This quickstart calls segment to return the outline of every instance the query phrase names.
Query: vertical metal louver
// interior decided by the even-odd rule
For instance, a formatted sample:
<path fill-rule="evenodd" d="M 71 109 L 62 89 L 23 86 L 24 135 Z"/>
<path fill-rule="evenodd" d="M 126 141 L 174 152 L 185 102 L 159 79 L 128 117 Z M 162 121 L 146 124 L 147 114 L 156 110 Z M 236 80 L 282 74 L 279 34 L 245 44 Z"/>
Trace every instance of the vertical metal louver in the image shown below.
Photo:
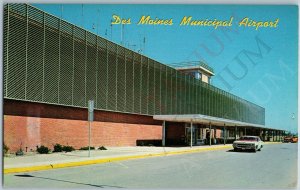
<path fill-rule="evenodd" d="M 125 49 L 125 57 L 126 75 L 125 85 L 126 95 L 125 99 L 126 101 L 125 108 L 125 112 L 132 113 L 130 112 L 134 112 L 134 107 L 136 102 L 137 103 L 135 100 L 134 94 L 135 90 L 135 74 L 134 66 L 133 53 L 127 49 Z M 138 86 L 137 85 L 136 89 L 139 90 Z M 139 97 L 138 95 L 137 97 Z"/>
<path fill-rule="evenodd" d="M 58 89 L 57 84 L 58 86 L 59 70 L 59 43 L 58 45 L 59 37 L 59 31 L 58 29 L 59 25 L 59 21 L 58 19 L 53 17 L 46 14 L 44 14 L 45 18 L 44 23 L 44 97 L 43 95 L 44 102 L 51 103 L 58 103 Z M 73 61 L 72 63 L 69 64 L 73 64 Z"/>
<path fill-rule="evenodd" d="M 117 91 L 116 92 L 117 85 L 116 87 L 117 81 L 116 82 L 117 72 L 117 55 L 116 57 L 117 50 L 117 46 L 110 42 L 107 43 L 108 54 L 108 58 L 107 62 L 108 66 L 108 85 L 107 83 L 108 96 L 107 109 L 110 110 L 116 110 L 116 101 Z"/>
<path fill-rule="evenodd" d="M 98 49 L 97 66 L 97 101 L 96 108 L 101 109 L 107 109 L 108 93 L 107 88 L 108 90 L 108 56 L 107 41 L 102 38 L 98 37 L 97 38 Z"/>
<path fill-rule="evenodd" d="M 6 69 L 7 73 L 5 74 L 7 86 L 7 97 L 18 99 L 22 99 L 26 100 L 26 89 L 25 91 L 26 83 L 26 76 L 27 48 L 26 50 L 27 44 L 27 37 L 28 39 L 27 30 L 27 19 L 26 14 L 27 10 L 26 6 L 20 5 L 15 5 L 15 12 L 12 11 L 12 7 L 8 5 L 7 7 L 8 11 L 4 10 L 5 14 L 7 12 L 6 16 L 8 20 L 7 22 L 8 26 L 6 27 L 8 31 L 4 33 L 8 36 L 7 42 L 7 46 L 6 46 L 8 54 L 7 57 Z M 6 38 L 6 36 L 3 37 Z"/>
<path fill-rule="evenodd" d="M 265 109 L 208 84 L 202 82 L 184 74 L 170 67 L 137 53 L 116 44 L 69 23 L 26 4 L 6 4 L 4 8 L 3 68 L 4 84 L 4 98 L 53 104 L 80 107 L 86 107 L 89 99 L 95 100 L 95 109 L 150 115 L 158 114 L 201 114 L 259 124 L 265 124 Z"/>
<path fill-rule="evenodd" d="M 117 61 L 116 86 L 116 95 L 117 93 L 116 100 L 116 110 L 121 112 L 125 112 L 126 102 L 126 77 L 127 75 L 126 66 L 125 59 L 126 61 L 125 54 L 125 49 L 119 46 L 117 46 L 118 48 Z"/>
<path fill-rule="evenodd" d="M 132 52 L 133 56 L 133 71 L 134 69 L 133 78 L 133 94 L 134 100 L 133 113 L 142 113 L 141 107 L 142 95 L 145 91 L 145 89 L 143 92 L 142 85 L 142 71 L 141 56 L 138 54 L 134 52 Z M 145 99 L 143 99 L 143 102 L 145 102 Z"/>
<path fill-rule="evenodd" d="M 153 80 L 154 86 L 154 91 L 155 89 L 154 98 L 155 104 L 154 109 L 155 109 L 154 111 L 156 115 L 160 115 L 161 113 L 162 100 L 161 97 L 161 72 L 160 68 L 161 64 L 155 61 L 154 62 L 153 66 L 154 65 L 153 69 L 154 71 L 154 82 Z"/>
<path fill-rule="evenodd" d="M 161 100 L 161 114 L 167 114 L 166 100 L 167 98 L 166 96 L 167 94 L 163 92 L 167 89 L 167 80 L 166 73 L 167 75 L 166 68 L 167 68 L 166 65 L 161 65 L 160 70 L 161 68 L 161 75 L 160 73 L 161 77 L 160 76 L 161 80 L 161 89 L 160 87 L 161 91 L 161 96 L 160 94 Z"/>
<path fill-rule="evenodd" d="M 85 107 L 86 103 L 86 68 L 87 62 L 86 64 L 87 55 L 86 57 L 87 52 L 86 41 L 86 33 L 84 30 L 75 27 L 74 30 L 74 37 L 75 35 L 74 44 L 74 75 L 73 96 L 73 102 L 74 106 Z"/>
<path fill-rule="evenodd" d="M 148 64 L 148 97 L 148 114 L 150 115 L 154 115 L 155 111 L 155 92 L 156 94 L 155 87 L 155 68 L 154 61 L 151 59 L 149 59 L 147 60 Z"/>
<path fill-rule="evenodd" d="M 141 73 L 140 75 L 142 80 L 140 88 L 141 88 L 141 99 L 140 103 L 141 107 L 141 113 L 144 114 L 148 114 L 148 105 L 149 101 L 148 97 L 149 91 L 149 82 L 148 78 L 149 74 L 148 66 L 148 62 L 146 57 L 142 57 L 141 55 L 141 62 L 140 60 L 141 68 Z"/>
<path fill-rule="evenodd" d="M 60 58 L 60 62 L 59 67 L 60 65 L 59 72 L 60 70 L 59 87 L 59 103 L 67 105 L 72 105 L 73 97 L 72 99 L 73 90 L 72 88 L 74 84 L 73 85 L 74 64 L 73 59 L 75 55 L 74 56 L 73 47 L 73 30 L 71 26 L 64 22 L 61 22 L 60 25 L 61 32 L 60 35 L 60 49 L 59 47 L 60 53 L 59 52 Z"/>
<path fill-rule="evenodd" d="M 8 40 L 9 26 L 8 28 L 9 23 L 8 22 L 9 18 L 8 14 L 9 10 L 8 9 L 8 5 L 5 5 L 4 10 L 3 27 L 3 93 L 4 97 L 7 97 L 7 72 L 8 66 L 7 68 L 8 60 L 7 61 L 8 57 L 7 55 L 8 53 Z"/>
<path fill-rule="evenodd" d="M 86 97 L 86 101 L 90 100 L 94 100 L 96 105 L 98 104 L 97 87 L 98 82 L 97 78 L 98 66 L 97 68 L 98 63 L 97 44 L 97 40 L 96 36 L 90 33 L 87 33 L 86 40 L 87 38 L 86 53 Z"/>

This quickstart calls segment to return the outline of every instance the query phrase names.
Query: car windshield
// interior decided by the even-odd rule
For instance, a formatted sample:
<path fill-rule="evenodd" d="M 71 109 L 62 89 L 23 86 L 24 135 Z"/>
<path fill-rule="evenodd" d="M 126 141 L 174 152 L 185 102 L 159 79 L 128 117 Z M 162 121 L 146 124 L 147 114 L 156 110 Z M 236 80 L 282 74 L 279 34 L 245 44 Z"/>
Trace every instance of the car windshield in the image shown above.
<path fill-rule="evenodd" d="M 254 137 L 241 137 L 240 140 L 254 141 L 258 141 L 258 138 Z"/>

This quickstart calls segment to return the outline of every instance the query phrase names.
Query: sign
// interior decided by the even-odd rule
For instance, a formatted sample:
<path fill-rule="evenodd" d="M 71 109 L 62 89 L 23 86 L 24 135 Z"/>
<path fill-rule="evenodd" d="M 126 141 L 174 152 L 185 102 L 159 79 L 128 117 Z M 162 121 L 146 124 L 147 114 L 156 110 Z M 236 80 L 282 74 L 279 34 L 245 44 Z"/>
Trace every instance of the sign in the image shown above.
<path fill-rule="evenodd" d="M 94 101 L 93 100 L 89 100 L 88 103 L 88 121 L 93 121 L 94 119 Z"/>
<path fill-rule="evenodd" d="M 90 158 L 91 154 L 90 148 L 91 144 L 91 124 L 94 119 L 94 102 L 93 100 L 89 100 L 88 103 L 88 113 L 89 133 L 88 132 L 89 136 L 88 134 L 89 138 L 89 143 L 88 148 L 89 146 L 89 153 L 88 155 Z"/>
<path fill-rule="evenodd" d="M 94 100 L 89 100 L 88 103 L 88 110 L 89 112 L 93 112 L 94 110 Z"/>

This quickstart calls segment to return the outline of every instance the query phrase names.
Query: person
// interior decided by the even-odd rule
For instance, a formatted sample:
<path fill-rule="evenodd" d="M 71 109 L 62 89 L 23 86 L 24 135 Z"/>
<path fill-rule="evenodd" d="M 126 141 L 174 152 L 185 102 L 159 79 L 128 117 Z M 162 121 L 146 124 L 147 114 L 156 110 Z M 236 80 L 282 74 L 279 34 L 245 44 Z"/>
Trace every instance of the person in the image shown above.
<path fill-rule="evenodd" d="M 210 132 L 211 131 L 207 131 L 206 134 L 206 144 L 209 144 Z"/>

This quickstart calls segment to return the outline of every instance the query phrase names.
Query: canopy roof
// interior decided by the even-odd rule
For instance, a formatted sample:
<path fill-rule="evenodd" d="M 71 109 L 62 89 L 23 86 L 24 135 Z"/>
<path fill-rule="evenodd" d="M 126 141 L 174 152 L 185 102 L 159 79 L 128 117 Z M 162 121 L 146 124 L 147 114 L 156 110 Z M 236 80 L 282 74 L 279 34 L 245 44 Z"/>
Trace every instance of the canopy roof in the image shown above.
<path fill-rule="evenodd" d="M 237 126 L 250 127 L 263 129 L 276 130 L 281 130 L 279 129 L 275 129 L 269 128 L 264 125 L 250 123 L 233 120 L 222 118 L 204 115 L 198 114 L 187 114 L 185 115 L 155 115 L 152 117 L 156 120 L 168 121 L 173 122 L 184 122 L 189 123 L 208 124 L 210 123 L 215 126 L 233 126 L 231 127 Z"/>

